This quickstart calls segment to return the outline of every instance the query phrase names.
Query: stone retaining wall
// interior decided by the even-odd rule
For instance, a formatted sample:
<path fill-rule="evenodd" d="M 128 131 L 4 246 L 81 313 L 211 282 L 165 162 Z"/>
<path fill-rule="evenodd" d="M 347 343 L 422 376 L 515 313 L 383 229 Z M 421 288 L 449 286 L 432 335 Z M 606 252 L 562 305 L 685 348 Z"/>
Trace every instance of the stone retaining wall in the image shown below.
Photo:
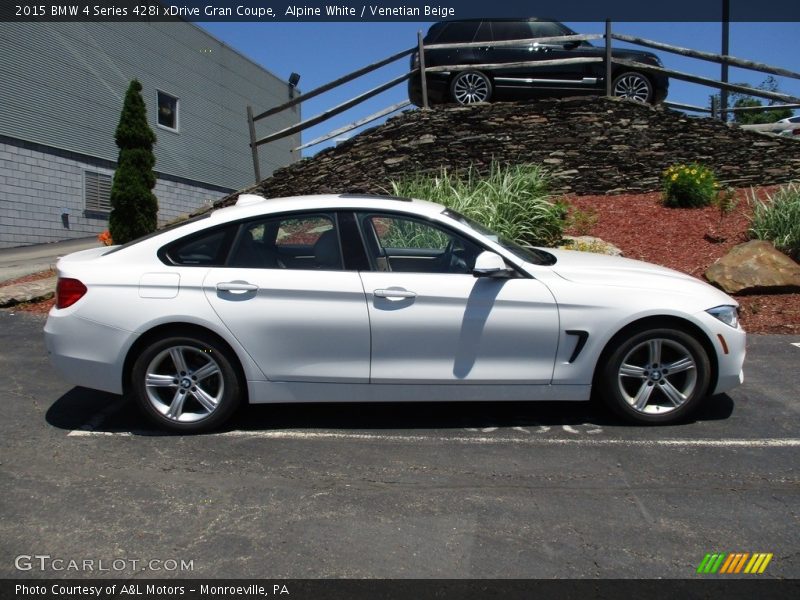
<path fill-rule="evenodd" d="M 343 143 L 284 169 L 280 169 L 254 189 L 269 198 L 311 193 L 386 192 L 392 179 L 424 172 L 437 172 L 443 167 L 459 171 L 472 166 L 485 171 L 493 159 L 506 163 L 535 163 L 547 166 L 555 177 L 557 192 L 595 194 L 659 190 L 660 173 L 669 165 L 681 162 L 702 162 L 712 168 L 720 180 L 739 187 L 783 183 L 800 177 L 800 142 L 743 130 L 709 119 L 696 119 L 663 107 L 654 107 L 623 100 L 591 97 L 459 107 L 437 107 L 428 111 L 416 110 L 402 114 Z M 232 202 L 235 195 L 217 202 L 217 206 Z"/>

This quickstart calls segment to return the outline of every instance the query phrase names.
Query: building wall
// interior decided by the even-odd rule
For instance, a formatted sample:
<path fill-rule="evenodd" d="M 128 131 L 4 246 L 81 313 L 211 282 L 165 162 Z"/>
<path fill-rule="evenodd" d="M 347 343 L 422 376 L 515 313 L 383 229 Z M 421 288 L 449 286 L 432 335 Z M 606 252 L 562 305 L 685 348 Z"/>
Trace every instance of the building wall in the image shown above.
<path fill-rule="evenodd" d="M 178 21 L 143 23 L 106 22 L 46 23 L 0 22 L 0 134 L 111 161 L 118 157 L 114 137 L 127 87 L 134 77 L 142 83 L 149 122 L 158 138 L 155 148 L 157 170 L 171 176 L 237 189 L 254 182 L 246 110 L 249 103 L 257 114 L 288 99 L 288 84 L 189 22 Z M 262 176 L 268 176 L 276 168 L 296 160 L 289 149 L 300 144 L 298 134 L 260 148 Z M 158 90 L 178 98 L 178 132 L 157 125 L 157 98 Z M 260 135 L 298 122 L 299 112 L 290 109 L 257 124 Z"/>
<path fill-rule="evenodd" d="M 140 80 L 149 123 L 158 138 L 154 148 L 158 181 L 155 191 L 160 203 L 159 219 L 162 223 L 254 182 L 246 107 L 252 105 L 255 115 L 290 98 L 288 84 L 191 23 L 179 21 L 142 23 L 109 22 L 57 23 L 0 22 L 0 227 L 0 248 L 94 235 L 107 227 L 107 214 L 87 213 L 84 204 L 84 172 L 87 168 L 112 175 L 118 153 L 114 138 L 127 88 L 133 78 Z M 298 159 L 289 151 L 300 143 L 300 133 L 259 148 L 262 178 Z M 176 131 L 159 125 L 157 99 L 159 90 L 179 99 Z M 299 106 L 257 123 L 258 136 L 299 122 Z"/>
<path fill-rule="evenodd" d="M 4 248 L 98 235 L 107 228 L 108 213 L 86 210 L 84 198 L 85 172 L 90 171 L 113 176 L 115 163 L 64 151 L 57 151 L 42 145 L 28 143 L 0 137 L 0 248 Z M 163 224 L 218 199 L 232 189 L 202 185 L 160 173 L 154 190 L 159 202 L 159 224 Z"/>

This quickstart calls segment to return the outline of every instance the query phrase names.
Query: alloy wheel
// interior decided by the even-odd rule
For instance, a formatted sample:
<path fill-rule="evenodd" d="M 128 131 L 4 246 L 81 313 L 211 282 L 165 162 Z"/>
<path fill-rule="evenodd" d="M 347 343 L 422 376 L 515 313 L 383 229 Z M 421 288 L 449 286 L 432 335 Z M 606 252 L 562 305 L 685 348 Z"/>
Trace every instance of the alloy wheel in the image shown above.
<path fill-rule="evenodd" d="M 652 338 L 636 345 L 625 355 L 618 369 L 617 382 L 619 392 L 624 400 L 637 413 L 647 415 L 663 415 L 674 411 L 686 403 L 693 396 L 697 383 L 697 365 L 691 351 L 677 340 L 662 338 Z"/>
<path fill-rule="evenodd" d="M 478 72 L 466 72 L 457 76 L 452 85 L 452 91 L 454 99 L 460 104 L 469 104 L 488 101 L 491 93 L 491 85 L 488 79 L 482 74 Z"/>
<path fill-rule="evenodd" d="M 617 78 L 614 82 L 613 95 L 619 97 L 630 99 L 644 103 L 649 102 L 652 94 L 652 87 L 648 80 L 643 76 L 637 73 L 625 73 Z"/>
<path fill-rule="evenodd" d="M 225 391 L 224 380 L 221 368 L 210 352 L 195 347 L 182 345 L 167 348 L 158 353 L 149 363 L 146 369 L 144 382 L 147 398 L 154 409 L 168 420 L 183 423 L 191 423 L 208 417 L 216 411 L 220 405 Z"/>

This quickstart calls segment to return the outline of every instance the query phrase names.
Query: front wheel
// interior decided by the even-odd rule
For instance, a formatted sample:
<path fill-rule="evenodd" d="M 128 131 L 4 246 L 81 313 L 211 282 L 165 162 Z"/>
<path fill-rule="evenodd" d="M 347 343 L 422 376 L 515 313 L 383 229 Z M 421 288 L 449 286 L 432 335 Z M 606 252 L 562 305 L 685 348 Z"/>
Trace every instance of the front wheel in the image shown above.
<path fill-rule="evenodd" d="M 159 426 L 165 429 L 187 433 L 195 433 L 216 428 L 229 418 L 237 406 L 241 395 L 240 379 L 227 349 L 212 336 L 199 333 L 165 337 L 152 343 L 140 353 L 132 368 L 132 390 L 138 403 L 146 415 Z"/>
<path fill-rule="evenodd" d="M 612 410 L 629 421 L 640 423 L 659 424 L 669 424 L 684 419 L 694 410 L 707 393 L 711 377 L 710 361 L 703 347 L 694 337 L 683 331 L 675 329 L 647 329 L 636 332 L 621 342 L 611 354 L 602 368 L 600 386 L 603 397 Z"/>
<path fill-rule="evenodd" d="M 625 98 L 644 103 L 652 103 L 654 96 L 652 82 L 644 75 L 637 72 L 625 72 L 620 74 L 613 80 L 612 87 L 612 96 Z"/>
<path fill-rule="evenodd" d="M 486 75 L 479 71 L 464 71 L 456 75 L 452 81 L 450 87 L 451 95 L 454 101 L 460 104 L 465 105 L 489 101 L 492 94 L 492 83 Z"/>

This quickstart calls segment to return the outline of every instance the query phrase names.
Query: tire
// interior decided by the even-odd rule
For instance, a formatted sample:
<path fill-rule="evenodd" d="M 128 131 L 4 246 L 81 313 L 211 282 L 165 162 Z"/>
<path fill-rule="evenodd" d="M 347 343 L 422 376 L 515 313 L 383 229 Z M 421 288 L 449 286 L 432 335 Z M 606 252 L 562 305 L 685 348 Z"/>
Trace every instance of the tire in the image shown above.
<path fill-rule="evenodd" d="M 648 77 L 640 73 L 631 71 L 632 72 L 624 72 L 616 76 L 612 83 L 612 95 L 615 97 L 626 98 L 644 103 L 652 103 L 654 98 L 654 92 L 653 85 Z"/>
<path fill-rule="evenodd" d="M 185 433 L 197 433 L 217 428 L 227 420 L 238 406 L 241 396 L 242 384 L 233 358 L 227 348 L 213 336 L 199 333 L 165 337 L 154 341 L 139 354 L 132 368 L 132 392 L 138 404 L 152 422 L 164 429 Z"/>
<path fill-rule="evenodd" d="M 490 80 L 486 75 L 479 71 L 472 70 L 458 73 L 452 80 L 450 86 L 450 94 L 452 99 L 459 104 L 466 105 L 482 102 L 488 102 L 491 98 L 493 90 L 492 84 Z"/>
<path fill-rule="evenodd" d="M 599 387 L 604 400 L 613 411 L 628 421 L 643 424 L 669 424 L 682 421 L 692 413 L 707 394 L 711 377 L 711 365 L 707 354 L 702 345 L 691 335 L 679 329 L 663 328 L 648 328 L 634 332 L 626 339 L 622 340 L 608 357 L 600 373 Z"/>

